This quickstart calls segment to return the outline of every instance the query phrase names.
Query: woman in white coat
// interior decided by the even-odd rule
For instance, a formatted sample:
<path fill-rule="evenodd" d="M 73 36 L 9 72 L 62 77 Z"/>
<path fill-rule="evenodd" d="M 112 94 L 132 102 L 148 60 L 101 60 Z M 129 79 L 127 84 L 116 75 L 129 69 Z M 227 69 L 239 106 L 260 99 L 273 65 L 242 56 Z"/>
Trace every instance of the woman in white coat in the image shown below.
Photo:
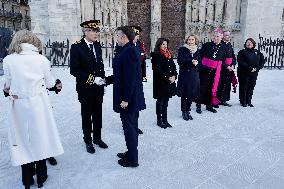
<path fill-rule="evenodd" d="M 25 188 L 29 188 L 34 182 L 33 175 L 36 174 L 38 187 L 42 187 L 47 178 L 46 158 L 52 157 L 62 154 L 63 150 L 54 118 L 51 105 L 49 99 L 46 89 L 53 87 L 59 89 L 61 84 L 56 84 L 50 72 L 50 63 L 47 58 L 39 54 L 42 44 L 35 34 L 27 30 L 21 30 L 16 33 L 12 40 L 10 47 L 10 55 L 6 56 L 3 61 L 4 74 L 5 80 L 4 91 L 9 94 L 11 106 L 10 113 L 8 138 L 11 154 L 12 165 L 15 166 L 21 165 L 22 169 L 22 180 Z"/>

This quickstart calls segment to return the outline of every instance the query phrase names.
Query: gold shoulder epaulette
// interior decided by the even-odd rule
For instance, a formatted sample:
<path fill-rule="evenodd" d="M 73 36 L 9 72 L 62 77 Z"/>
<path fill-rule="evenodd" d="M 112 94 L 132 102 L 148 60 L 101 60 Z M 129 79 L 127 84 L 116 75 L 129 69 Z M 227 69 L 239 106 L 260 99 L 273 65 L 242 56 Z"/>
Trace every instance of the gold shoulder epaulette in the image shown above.
<path fill-rule="evenodd" d="M 73 43 L 74 44 L 78 44 L 82 41 L 78 40 Z"/>

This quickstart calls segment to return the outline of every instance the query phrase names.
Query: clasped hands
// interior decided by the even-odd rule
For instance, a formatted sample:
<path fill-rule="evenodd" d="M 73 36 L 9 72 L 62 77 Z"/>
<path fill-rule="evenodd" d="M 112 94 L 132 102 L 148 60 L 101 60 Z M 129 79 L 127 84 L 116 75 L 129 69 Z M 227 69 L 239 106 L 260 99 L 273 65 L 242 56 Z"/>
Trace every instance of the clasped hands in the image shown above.
<path fill-rule="evenodd" d="M 175 76 L 171 76 L 173 77 L 169 77 L 169 80 L 171 84 L 175 82 Z"/>
<path fill-rule="evenodd" d="M 198 61 L 194 59 L 193 58 L 192 62 L 194 66 L 198 65 Z"/>

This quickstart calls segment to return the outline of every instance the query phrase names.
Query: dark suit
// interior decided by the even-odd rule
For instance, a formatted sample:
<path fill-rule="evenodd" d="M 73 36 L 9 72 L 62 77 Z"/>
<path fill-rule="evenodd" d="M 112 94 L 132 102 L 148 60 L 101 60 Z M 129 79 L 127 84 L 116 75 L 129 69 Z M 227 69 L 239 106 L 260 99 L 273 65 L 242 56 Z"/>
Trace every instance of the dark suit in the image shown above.
<path fill-rule="evenodd" d="M 139 41 L 137 41 L 136 44 L 137 50 L 138 48 L 141 64 L 142 74 L 142 78 L 145 77 L 146 77 L 146 54 L 145 56 L 146 50 L 143 42 Z"/>
<path fill-rule="evenodd" d="M 139 63 L 139 53 L 132 42 L 130 42 L 121 47 L 116 55 L 113 62 L 113 76 L 107 79 L 107 83 L 113 82 L 113 108 L 115 112 L 120 113 L 120 115 L 123 126 L 126 144 L 128 151 L 127 155 L 127 159 L 132 162 L 138 162 L 138 152 L 137 148 L 138 144 L 138 121 L 139 111 L 140 111 L 146 108 L 143 90 L 141 72 L 141 67 Z M 122 109 L 120 105 L 122 101 L 128 102 L 128 108 Z"/>
<path fill-rule="evenodd" d="M 96 77 L 105 77 L 104 66 L 102 59 L 102 53 L 101 46 L 99 42 L 94 42 L 94 48 L 96 53 L 96 57 L 88 46 L 84 39 L 82 39 L 78 43 L 72 44 L 70 54 L 70 72 L 76 79 L 76 90 L 78 94 L 78 99 L 81 104 L 82 126 L 84 137 L 85 143 L 90 144 L 92 143 L 92 139 L 91 134 L 93 130 L 93 140 L 101 140 L 102 116 L 102 106 L 104 91 L 104 87 L 93 84 L 91 85 L 86 83 L 88 79 L 90 74 L 92 74 Z"/>
<path fill-rule="evenodd" d="M 257 79 L 259 70 L 263 68 L 264 64 L 265 63 L 263 54 L 259 51 L 255 49 L 250 49 L 246 48 L 244 49 L 239 51 L 238 56 L 237 54 L 238 67 L 237 71 L 239 82 L 239 99 L 241 104 L 251 104 L 254 88 L 256 84 Z M 251 72 L 253 68 L 257 68 L 255 72 Z"/>

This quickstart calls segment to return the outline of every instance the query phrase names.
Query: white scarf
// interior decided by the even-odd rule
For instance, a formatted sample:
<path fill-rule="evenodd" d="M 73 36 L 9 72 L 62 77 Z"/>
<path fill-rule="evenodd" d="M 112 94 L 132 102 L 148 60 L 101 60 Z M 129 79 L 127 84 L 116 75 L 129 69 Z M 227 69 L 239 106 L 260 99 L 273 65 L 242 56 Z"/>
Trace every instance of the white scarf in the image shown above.
<path fill-rule="evenodd" d="M 188 44 L 184 44 L 183 47 L 185 47 L 190 50 L 190 51 L 193 55 L 197 50 L 197 46 L 196 45 L 190 46 Z"/>

